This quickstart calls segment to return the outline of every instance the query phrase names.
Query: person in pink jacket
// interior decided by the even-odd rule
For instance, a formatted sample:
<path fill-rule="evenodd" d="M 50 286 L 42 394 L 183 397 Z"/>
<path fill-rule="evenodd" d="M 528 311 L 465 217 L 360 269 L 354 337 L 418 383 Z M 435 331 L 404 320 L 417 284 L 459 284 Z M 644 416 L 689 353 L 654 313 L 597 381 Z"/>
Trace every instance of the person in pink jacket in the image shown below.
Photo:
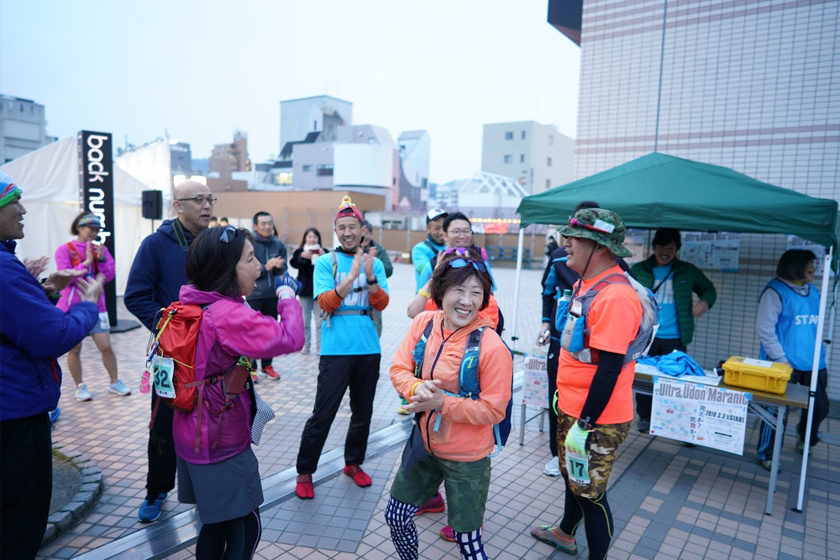
<path fill-rule="evenodd" d="M 491 461 L 488 456 L 495 448 L 493 426 L 503 419 L 511 396 L 512 374 L 512 355 L 493 328 L 491 319 L 479 317 L 478 313 L 488 305 L 492 281 L 485 264 L 465 251 L 447 254 L 431 276 L 430 295 L 439 310 L 422 312 L 414 318 L 410 329 L 396 353 L 390 371 L 390 376 L 396 391 L 410 402 L 403 408 L 416 414 L 415 436 L 420 435 L 427 456 L 410 467 L 403 461 L 392 485 L 385 515 L 396 550 L 402 560 L 418 559 L 418 539 L 414 517 L 418 508 L 436 494 L 442 480 L 447 496 L 449 522 L 463 559 L 486 558 L 481 538 L 481 529 L 489 487 Z M 481 328 L 477 372 L 480 389 L 477 399 L 459 397 L 459 374 L 470 334 Z M 425 348 L 421 371 L 415 376 L 414 350 L 431 320 L 432 326 Z"/>
<path fill-rule="evenodd" d="M 77 236 L 76 240 L 67 243 L 56 250 L 55 257 L 57 270 L 84 270 L 87 278 L 94 277 L 100 273 L 104 275 L 106 283 L 115 279 L 115 262 L 106 246 L 96 242 L 101 228 L 100 218 L 94 213 L 80 213 L 71 224 L 70 233 Z M 117 360 L 111 345 L 110 334 L 110 324 L 103 291 L 97 303 L 99 311 L 99 321 L 89 333 L 101 354 L 103 363 L 110 379 L 109 392 L 122 396 L 130 396 L 130 390 L 118 377 Z M 82 341 L 67 354 L 68 369 L 76 385 L 75 398 L 80 401 L 90 401 L 92 396 L 83 380 L 83 370 L 81 360 Z M 83 301 L 83 292 L 75 280 L 62 291 L 57 307 L 65 312 L 71 307 Z"/>
<path fill-rule="evenodd" d="M 261 535 L 259 507 L 263 500 L 258 461 L 251 448 L 253 420 L 263 402 L 256 398 L 249 370 L 241 378 L 243 390 L 232 397 L 229 390 L 236 382 L 206 383 L 193 412 L 174 410 L 173 437 L 178 460 L 178 479 L 179 501 L 186 503 L 195 503 L 203 525 L 196 544 L 196 558 L 252 558 Z M 225 373 L 244 358 L 251 361 L 299 351 L 304 345 L 303 319 L 300 306 L 295 297 L 299 284 L 287 274 L 276 280 L 278 320 L 246 306 L 244 297 L 253 291 L 260 274 L 260 263 L 255 256 L 250 231 L 228 226 L 207 229 L 201 232 L 190 246 L 186 256 L 186 273 L 190 283 L 180 289 L 179 302 L 203 306 L 194 364 L 196 382 Z"/>

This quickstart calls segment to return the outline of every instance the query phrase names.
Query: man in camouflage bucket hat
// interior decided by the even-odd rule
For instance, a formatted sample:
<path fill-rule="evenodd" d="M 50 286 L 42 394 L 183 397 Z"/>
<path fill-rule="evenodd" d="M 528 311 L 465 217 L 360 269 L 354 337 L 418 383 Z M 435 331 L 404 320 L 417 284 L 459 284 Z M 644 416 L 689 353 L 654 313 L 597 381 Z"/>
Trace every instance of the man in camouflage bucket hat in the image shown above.
<path fill-rule="evenodd" d="M 533 526 L 530 534 L 568 554 L 577 554 L 575 534 L 580 522 L 584 521 L 590 558 L 606 558 L 614 528 L 606 488 L 618 448 L 627 436 L 634 413 L 632 388 L 635 361 L 624 363 L 625 354 L 639 329 L 642 313 L 641 302 L 616 261 L 616 257 L 625 257 L 631 254 L 623 245 L 626 228 L 620 217 L 612 211 L 601 208 L 580 209 L 559 232 L 565 239 L 568 267 L 582 276 L 574 288 L 574 294 L 563 332 L 557 377 L 557 396 L 559 465 L 565 484 L 564 514 L 558 526 Z M 579 334 L 584 323 L 589 331 L 573 342 L 572 330 Z"/>
<path fill-rule="evenodd" d="M 626 227 L 622 219 L 615 212 L 602 208 L 585 208 L 575 213 L 574 217 L 570 219 L 569 224 L 558 231 L 564 238 L 583 238 L 590 239 L 605 247 L 616 257 L 631 257 L 631 252 L 622 245 L 626 232 Z"/>

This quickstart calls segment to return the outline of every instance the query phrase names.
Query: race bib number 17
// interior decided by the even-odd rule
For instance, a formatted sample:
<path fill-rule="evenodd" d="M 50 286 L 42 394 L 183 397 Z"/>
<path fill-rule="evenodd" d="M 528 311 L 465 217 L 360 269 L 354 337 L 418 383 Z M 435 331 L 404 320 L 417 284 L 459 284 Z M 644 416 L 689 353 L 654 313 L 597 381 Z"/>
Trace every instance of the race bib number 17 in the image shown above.
<path fill-rule="evenodd" d="M 583 486 L 587 485 L 591 482 L 588 473 L 588 458 L 573 452 L 566 448 L 565 453 L 567 470 L 570 482 Z"/>
<path fill-rule="evenodd" d="M 153 382 L 154 389 L 157 395 L 164 398 L 175 398 L 175 393 L 173 381 L 174 373 L 174 362 L 172 358 L 155 355 L 147 365 L 147 369 Z"/>

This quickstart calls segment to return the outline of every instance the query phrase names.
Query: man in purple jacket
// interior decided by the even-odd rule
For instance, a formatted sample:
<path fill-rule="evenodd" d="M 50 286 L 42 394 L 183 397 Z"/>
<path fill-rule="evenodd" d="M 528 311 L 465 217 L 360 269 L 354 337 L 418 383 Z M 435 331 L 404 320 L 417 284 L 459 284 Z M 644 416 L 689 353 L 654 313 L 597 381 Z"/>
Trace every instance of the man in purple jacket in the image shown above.
<path fill-rule="evenodd" d="M 194 181 L 187 181 L 176 186 L 173 191 L 173 205 L 176 215 L 175 219 L 163 221 L 157 231 L 144 239 L 136 255 L 129 273 L 124 300 L 127 309 L 138 318 L 147 329 L 156 332 L 156 317 L 160 310 L 174 301 L 178 301 L 180 288 L 188 283 L 185 267 L 187 250 L 197 235 L 208 227 L 216 200 L 207 186 Z M 148 452 L 147 495 L 138 512 L 138 521 L 145 523 L 156 521 L 161 515 L 161 507 L 169 492 L 174 488 L 176 473 L 176 458 L 172 434 L 173 410 L 167 406 L 159 406 L 152 429 L 149 434 Z M 152 390 L 151 406 L 153 410 L 157 397 Z"/>
<path fill-rule="evenodd" d="M 75 275 L 67 271 L 53 273 L 42 285 L 15 255 L 16 239 L 23 239 L 23 216 L 26 212 L 20 201 L 22 192 L 6 173 L 0 172 L 0 558 L 34 560 L 46 529 L 52 490 L 52 445 L 48 412 L 56 408 L 60 396 L 61 372 L 57 359 L 83 340 L 98 320 L 97 302 L 104 280 L 101 275 L 95 280 L 78 279 L 78 284 L 84 291 L 83 301 L 65 313 L 54 306 L 60 292 Z"/>

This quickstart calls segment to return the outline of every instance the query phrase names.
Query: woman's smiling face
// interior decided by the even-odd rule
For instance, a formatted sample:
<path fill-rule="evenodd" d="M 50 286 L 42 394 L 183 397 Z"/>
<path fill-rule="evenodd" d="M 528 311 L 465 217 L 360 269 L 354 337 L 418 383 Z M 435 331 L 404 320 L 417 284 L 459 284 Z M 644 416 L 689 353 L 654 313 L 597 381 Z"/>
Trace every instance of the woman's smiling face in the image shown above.
<path fill-rule="evenodd" d="M 475 319 L 483 303 L 484 293 L 483 287 L 475 275 L 470 275 L 463 283 L 453 286 L 446 291 L 441 299 L 442 308 L 444 313 L 444 327 L 450 331 L 467 326 Z"/>

